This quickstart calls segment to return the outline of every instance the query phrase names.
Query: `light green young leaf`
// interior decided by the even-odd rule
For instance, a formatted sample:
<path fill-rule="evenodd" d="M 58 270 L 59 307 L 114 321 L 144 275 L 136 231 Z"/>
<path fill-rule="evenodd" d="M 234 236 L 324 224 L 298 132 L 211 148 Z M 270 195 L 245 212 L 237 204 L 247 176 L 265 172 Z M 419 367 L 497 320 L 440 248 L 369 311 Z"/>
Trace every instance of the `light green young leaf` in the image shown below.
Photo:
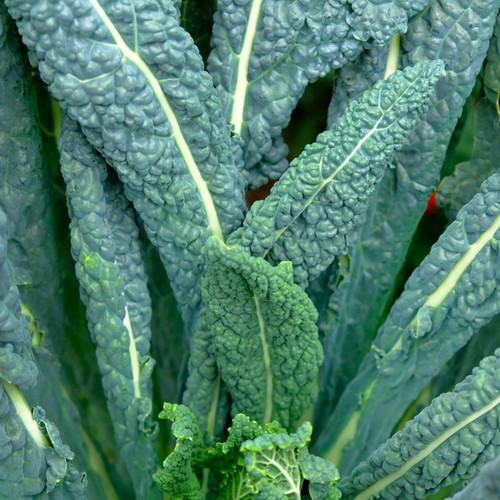
<path fill-rule="evenodd" d="M 249 249 L 253 256 L 265 257 L 272 263 L 292 261 L 295 282 L 304 288 L 344 250 L 346 235 L 356 227 L 362 214 L 367 210 L 369 198 L 373 192 L 395 150 L 401 148 L 409 132 L 427 111 L 429 100 L 434 91 L 434 85 L 444 74 L 442 61 L 422 63 L 393 74 L 386 80 L 379 82 L 360 99 L 352 103 L 338 122 L 329 130 L 319 135 L 316 143 L 308 146 L 273 187 L 269 196 L 263 201 L 256 202 L 246 217 L 242 228 L 236 231 L 228 244 L 238 244 Z"/>
<path fill-rule="evenodd" d="M 228 247 L 215 237 L 206 243 L 207 274 L 202 285 L 207 309 L 207 319 L 212 331 L 214 355 L 223 380 L 227 386 L 232 400 L 232 414 L 243 413 L 263 425 L 275 420 L 290 429 L 314 400 L 316 392 L 314 381 L 323 358 L 316 325 L 317 314 L 309 298 L 294 282 L 290 262 L 282 262 L 275 268 L 261 258 L 251 257 L 246 249 L 237 246 Z"/>
<path fill-rule="evenodd" d="M 154 486 L 151 476 L 156 467 L 154 440 L 157 430 L 151 421 L 152 403 L 151 373 L 155 361 L 149 356 L 150 338 L 151 305 L 134 215 L 123 193 L 121 185 L 109 174 L 105 163 L 87 142 L 76 123 L 65 116 L 60 142 L 62 174 L 67 185 L 68 206 L 71 218 L 71 237 L 72 253 L 76 263 L 76 271 L 92 337 L 96 345 L 96 352 L 104 389 L 115 430 L 115 434 L 134 484 L 136 495 L 145 499 L 158 497 L 159 493 Z"/>
<path fill-rule="evenodd" d="M 500 312 L 500 280 L 498 264 L 500 217 L 500 174 L 496 173 L 483 183 L 481 190 L 459 213 L 456 221 L 448 227 L 426 258 L 408 280 L 404 291 L 392 308 L 387 319 L 378 332 L 369 354 L 365 357 L 358 373 L 347 387 L 332 416 L 324 426 L 316 445 L 321 454 L 336 463 L 342 472 L 349 472 L 377 446 L 387 438 L 411 403 L 430 380 L 437 375 L 441 366 L 470 339 L 473 333 Z"/>
<path fill-rule="evenodd" d="M 370 456 L 369 460 L 357 466 L 349 478 L 341 481 L 340 488 L 346 500 L 369 500 L 374 497 L 386 500 L 401 500 L 423 498 L 449 484 L 474 476 L 485 463 L 493 459 L 500 451 L 500 430 L 498 424 L 500 416 L 500 349 L 494 355 L 483 359 L 478 367 L 450 393 L 443 394 L 437 398 L 424 410 Z"/>
<path fill-rule="evenodd" d="M 155 473 L 153 478 L 163 491 L 169 494 L 172 500 L 201 500 L 205 498 L 200 484 L 193 470 L 193 457 L 200 454 L 203 449 L 203 440 L 195 416 L 189 408 L 183 405 L 164 403 L 164 408 L 158 417 L 162 419 L 167 419 L 173 422 L 172 427 L 172 433 L 176 440 L 175 449 L 164 461 L 162 470 Z"/>
<path fill-rule="evenodd" d="M 255 493 L 255 499 L 294 499 L 301 500 L 302 475 L 297 460 L 297 454 L 300 449 L 306 447 L 312 431 L 311 423 L 306 422 L 299 427 L 296 433 L 288 434 L 275 433 L 266 434 L 244 442 L 241 447 L 244 457 L 249 479 L 249 486 Z"/>
<path fill-rule="evenodd" d="M 255 420 L 251 420 L 248 416 L 241 414 L 237 414 L 233 419 L 231 425 L 228 429 L 228 435 L 225 442 L 219 442 L 205 454 L 205 466 L 210 468 L 216 482 L 216 488 L 215 497 L 219 500 L 249 500 L 254 497 L 247 485 L 247 474 L 243 457 L 240 449 L 243 442 L 253 439 L 264 434 L 264 430 Z"/>

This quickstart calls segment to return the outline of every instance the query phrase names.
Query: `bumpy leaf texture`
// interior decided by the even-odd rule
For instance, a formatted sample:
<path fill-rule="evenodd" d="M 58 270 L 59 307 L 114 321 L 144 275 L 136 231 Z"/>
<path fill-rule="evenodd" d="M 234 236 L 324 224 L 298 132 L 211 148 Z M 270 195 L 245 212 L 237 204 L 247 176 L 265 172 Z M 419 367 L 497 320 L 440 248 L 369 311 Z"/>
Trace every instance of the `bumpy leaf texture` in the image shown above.
<path fill-rule="evenodd" d="M 481 469 L 477 477 L 472 480 L 465 488 L 451 497 L 452 500 L 496 500 L 500 489 L 500 454 L 495 459 L 481 468 Z"/>
<path fill-rule="evenodd" d="M 237 230 L 228 242 L 248 248 L 253 255 L 267 258 L 271 262 L 292 261 L 295 282 L 304 288 L 330 264 L 337 255 L 344 251 L 346 235 L 355 228 L 368 206 L 369 197 L 373 192 L 395 150 L 401 148 L 409 132 L 425 113 L 436 83 L 444 74 L 442 61 L 432 61 L 409 67 L 376 84 L 372 90 L 350 105 L 346 112 L 333 127 L 318 136 L 317 142 L 308 146 L 273 187 L 269 196 L 263 201 L 256 202 L 246 217 L 242 228 Z"/>
<path fill-rule="evenodd" d="M 66 117 L 62 124 L 60 144 L 62 173 L 67 186 L 68 206 L 71 218 L 71 237 L 72 253 L 76 263 L 76 271 L 91 333 L 97 347 L 96 352 L 104 388 L 115 429 L 115 434 L 134 484 L 136 495 L 141 498 L 157 498 L 159 494 L 150 478 L 156 467 L 154 439 L 157 432 L 150 419 L 152 410 L 151 393 L 151 373 L 155 362 L 149 357 L 150 337 L 151 305 L 134 216 L 120 184 L 108 174 L 106 164 L 94 151 L 81 132 L 78 125 Z"/>
<path fill-rule="evenodd" d="M 83 499 L 86 486 L 85 476 L 78 473 L 70 462 L 74 457 L 74 453 L 60 439 L 59 432 L 52 423 L 45 418 L 45 412 L 37 406 L 32 414 L 21 391 L 36 386 L 37 369 L 33 361 L 30 336 L 26 319 L 22 314 L 19 292 L 14 282 L 14 274 L 13 269 L 7 257 L 7 217 L 0 207 L 0 403 L 0 426 L 2 438 L 2 445 L 0 455 L 0 495 L 4 498 L 35 497 L 40 494 L 52 493 L 57 487 L 57 493 L 64 499 L 70 498 Z"/>
<path fill-rule="evenodd" d="M 484 78 L 485 92 L 489 100 L 497 105 L 500 93 L 500 14 L 497 18 L 493 35 L 491 39 L 490 45 L 488 53 L 487 63 L 485 67 Z"/>
<path fill-rule="evenodd" d="M 203 271 L 201 248 L 211 233 L 222 237 L 240 224 L 244 208 L 241 175 L 234 166 L 228 131 L 209 75 L 203 71 L 203 62 L 189 35 L 180 27 L 178 6 L 169 1 L 137 1 L 85 0 L 81 2 L 36 0 L 28 1 L 7 0 L 6 4 L 39 67 L 41 76 L 70 117 L 79 122 L 86 137 L 117 171 L 127 194 L 143 220 L 149 238 L 159 250 L 188 328 L 201 301 L 200 281 Z"/>
<path fill-rule="evenodd" d="M 324 416 L 330 414 L 345 387 L 355 375 L 382 321 L 393 293 L 396 280 L 419 222 L 426 208 L 429 196 L 436 188 L 450 138 L 463 108 L 466 98 L 470 95 L 486 54 L 498 6 L 498 0 L 470 0 L 451 3 L 438 0 L 411 20 L 406 33 L 401 36 L 401 63 L 403 67 L 422 61 L 430 61 L 439 58 L 444 59 L 446 74 L 436 85 L 436 92 L 431 96 L 428 113 L 409 135 L 405 145 L 394 155 L 393 168 L 387 169 L 372 198 L 366 214 L 358 230 L 348 237 L 347 269 L 343 271 L 344 280 L 331 296 L 330 305 L 334 319 L 325 334 L 326 362 L 322 371 L 322 379 L 316 417 L 316 430 L 323 424 Z M 348 104 L 348 99 L 354 99 L 384 76 L 384 69 L 380 61 L 386 51 L 382 47 L 365 52 L 359 61 L 346 66 L 339 71 L 334 89 L 339 95 L 332 100 L 329 119 L 335 119 Z"/>
<path fill-rule="evenodd" d="M 450 393 L 442 394 L 400 431 L 373 453 L 368 460 L 357 467 L 349 478 L 341 481 L 340 487 L 346 500 L 369 500 L 374 496 L 386 500 L 400 500 L 421 499 L 445 486 L 474 476 L 485 463 L 493 459 L 500 451 L 500 431 L 498 425 L 500 414 L 500 349 L 494 355 L 483 359 L 478 367 Z"/>
<path fill-rule="evenodd" d="M 283 427 L 292 428 L 305 410 L 313 403 L 316 393 L 314 381 L 323 358 L 316 325 L 317 314 L 309 298 L 293 281 L 291 263 L 283 262 L 274 268 L 262 258 L 251 257 L 246 249 L 238 247 L 228 247 L 215 237 L 207 242 L 205 251 L 208 269 L 202 286 L 207 309 L 207 318 L 213 334 L 213 349 L 218 368 L 231 396 L 232 403 L 231 414 L 244 413 L 263 425 L 277 419 Z"/>
<path fill-rule="evenodd" d="M 500 312 L 500 281 L 498 263 L 500 216 L 500 174 L 496 173 L 484 182 L 479 193 L 460 211 L 455 222 L 448 227 L 426 258 L 410 277 L 403 292 L 392 308 L 387 319 L 379 330 L 369 353 L 362 362 L 359 372 L 347 387 L 332 416 L 324 426 L 316 444 L 321 453 L 338 465 L 341 471 L 349 472 L 389 435 L 410 404 L 446 361 L 471 338 L 472 334 Z"/>
<path fill-rule="evenodd" d="M 198 480 L 193 470 L 192 457 L 200 453 L 203 447 L 203 441 L 194 415 L 187 406 L 165 403 L 164 408 L 160 414 L 160 418 L 172 421 L 172 433 L 176 440 L 175 449 L 164 461 L 162 470 L 155 473 L 154 478 L 162 490 L 169 494 L 173 500 L 201 500 L 205 498 Z"/>
<path fill-rule="evenodd" d="M 359 55 L 363 47 L 361 40 L 370 40 L 373 35 L 378 43 L 383 43 L 395 33 L 405 30 L 408 17 L 424 7 L 427 1 L 409 2 L 348 2 L 344 0 L 300 0 L 292 3 L 279 0 L 220 1 L 215 15 L 212 42 L 214 49 L 209 58 L 209 69 L 224 107 L 226 119 L 245 142 L 244 151 L 245 177 L 253 187 L 265 183 L 269 177 L 277 179 L 287 167 L 286 155 L 288 150 L 281 136 L 282 129 L 288 124 L 292 112 L 307 85 L 334 68 L 339 68 Z M 368 24 L 374 30 L 365 37 L 361 36 Z"/>
<path fill-rule="evenodd" d="M 56 423 L 64 438 L 76 455 L 75 463 L 87 469 L 88 486 L 87 493 L 92 497 L 102 497 L 104 492 L 101 480 L 107 475 L 104 468 L 98 470 L 97 459 L 99 452 L 93 448 L 93 460 L 89 460 L 89 449 L 93 443 L 86 435 L 86 446 L 82 445 L 85 429 L 69 390 L 56 352 L 65 360 L 70 358 L 64 348 L 63 328 L 64 324 L 62 286 L 55 236 L 54 219 L 50 196 L 51 188 L 48 170 L 42 154 L 42 145 L 33 93 L 34 89 L 13 21 L 9 20 L 3 3 L 0 7 L 1 28 L 0 70 L 0 206 L 7 215 L 9 236 L 7 250 L 22 303 L 22 312 L 30 318 L 29 328 L 32 338 L 34 360 L 38 369 L 37 386 L 32 389 L 22 390 L 30 406 L 41 405 Z"/>

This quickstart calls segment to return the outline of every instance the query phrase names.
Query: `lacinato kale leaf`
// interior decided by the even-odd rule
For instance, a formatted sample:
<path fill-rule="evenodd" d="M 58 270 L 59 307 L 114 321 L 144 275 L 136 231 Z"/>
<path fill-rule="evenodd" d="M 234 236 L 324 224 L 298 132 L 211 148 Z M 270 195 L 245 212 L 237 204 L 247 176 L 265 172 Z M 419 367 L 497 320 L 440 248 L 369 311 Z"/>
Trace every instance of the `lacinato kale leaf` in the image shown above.
<path fill-rule="evenodd" d="M 494 476 L 500 454 L 499 381 L 500 89 L 499 0 L 0 0 L 0 499 L 50 499 L 335 500 L 481 498 L 500 498 L 500 489 Z"/>

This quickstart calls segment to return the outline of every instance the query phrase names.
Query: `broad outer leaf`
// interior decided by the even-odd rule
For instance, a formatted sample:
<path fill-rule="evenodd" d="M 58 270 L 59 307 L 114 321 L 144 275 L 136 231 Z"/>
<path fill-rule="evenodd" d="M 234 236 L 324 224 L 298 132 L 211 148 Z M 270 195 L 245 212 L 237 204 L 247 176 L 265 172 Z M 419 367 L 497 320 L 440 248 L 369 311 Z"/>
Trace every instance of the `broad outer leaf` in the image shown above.
<path fill-rule="evenodd" d="M 254 256 L 265 257 L 272 263 L 288 260 L 292 262 L 295 282 L 304 288 L 344 250 L 346 235 L 356 227 L 362 214 L 367 210 L 369 198 L 373 192 L 395 150 L 401 148 L 409 132 L 425 113 L 436 82 L 444 75 L 442 61 L 420 63 L 392 75 L 386 80 L 379 82 L 360 99 L 350 104 L 346 112 L 332 128 L 318 136 L 317 142 L 308 146 L 273 187 L 269 196 L 263 201 L 256 202 L 246 217 L 242 228 L 236 231 L 228 243 L 247 247 Z"/>
<path fill-rule="evenodd" d="M 394 156 L 392 168 L 387 169 L 372 198 L 364 219 L 357 231 L 348 237 L 347 268 L 344 273 L 344 279 L 331 298 L 330 305 L 334 319 L 326 334 L 325 351 L 329 353 L 322 371 L 321 387 L 316 414 L 316 430 L 323 425 L 325 416 L 330 414 L 346 386 L 355 375 L 382 321 L 394 292 L 394 287 L 418 224 L 426 208 L 430 194 L 436 189 L 449 142 L 465 103 L 472 90 L 486 54 L 499 0 L 470 0 L 451 3 L 437 0 L 426 10 L 411 20 L 406 33 L 401 36 L 401 62 L 404 67 L 422 61 L 430 61 L 441 57 L 445 62 L 446 75 L 436 84 L 436 92 L 431 96 L 428 113 L 409 135 L 404 146 Z M 359 64 L 343 68 L 339 73 L 336 88 L 341 90 L 340 96 L 332 101 L 338 113 L 348 102 L 341 103 L 343 97 L 357 98 L 364 89 L 383 77 L 383 67 L 377 59 L 383 49 L 374 49 L 364 54 Z M 468 201 L 480 188 L 478 183 L 477 188 L 464 202 Z"/>
<path fill-rule="evenodd" d="M 442 394 L 400 431 L 373 453 L 367 461 L 356 467 L 351 476 L 341 481 L 340 487 L 346 500 L 369 500 L 375 496 L 385 500 L 400 500 L 421 499 L 447 485 L 474 476 L 484 464 L 500 453 L 500 429 L 498 423 L 500 416 L 500 349 L 494 355 L 483 359 L 478 367 L 450 393 Z"/>
<path fill-rule="evenodd" d="M 141 498 L 157 498 L 159 494 L 150 477 L 156 467 L 154 439 L 157 430 L 151 421 L 152 403 L 151 372 L 155 363 L 149 355 L 150 339 L 151 304 L 134 215 L 119 183 L 111 175 L 109 179 L 106 164 L 90 146 L 76 124 L 67 117 L 63 122 L 60 142 L 61 168 L 67 187 L 68 207 L 70 211 L 72 252 L 76 263 L 76 271 L 91 333 L 96 346 L 96 353 L 109 409 L 115 429 L 115 434 L 134 484 L 136 495 Z"/>
<path fill-rule="evenodd" d="M 158 248 L 188 328 L 201 302 L 201 277 L 203 273 L 202 246 L 211 233 L 221 237 L 239 225 L 244 207 L 241 175 L 234 166 L 229 135 L 210 76 L 203 70 L 203 62 L 189 35 L 178 24 L 179 8 L 170 1 L 83 0 L 75 3 L 69 0 L 7 0 L 6 4 L 39 67 L 41 76 L 70 117 L 79 122 L 88 140 L 118 172 L 126 193 L 143 220 L 150 240 Z"/>
<path fill-rule="evenodd" d="M 263 425 L 277 419 L 283 427 L 291 428 L 314 400 L 316 391 L 314 381 L 323 358 L 316 327 L 317 314 L 309 298 L 294 282 L 290 262 L 283 262 L 274 268 L 262 258 L 251 257 L 246 249 L 237 246 L 228 247 L 215 237 L 207 242 L 205 252 L 208 269 L 203 285 L 203 293 L 206 304 L 208 322 L 212 330 L 214 355 L 223 380 L 227 386 L 232 400 L 232 414 L 244 413 Z"/>
<path fill-rule="evenodd" d="M 471 338 L 472 334 L 500 312 L 500 271 L 498 264 L 500 217 L 500 174 L 496 173 L 484 182 L 479 193 L 460 211 L 455 222 L 448 227 L 426 258 L 410 277 L 402 294 L 395 303 L 375 339 L 356 376 L 347 387 L 332 416 L 325 425 L 316 445 L 319 452 L 337 464 L 342 472 L 349 472 L 375 448 L 387 438 L 407 408 L 425 386 L 439 371 L 441 366 Z"/>

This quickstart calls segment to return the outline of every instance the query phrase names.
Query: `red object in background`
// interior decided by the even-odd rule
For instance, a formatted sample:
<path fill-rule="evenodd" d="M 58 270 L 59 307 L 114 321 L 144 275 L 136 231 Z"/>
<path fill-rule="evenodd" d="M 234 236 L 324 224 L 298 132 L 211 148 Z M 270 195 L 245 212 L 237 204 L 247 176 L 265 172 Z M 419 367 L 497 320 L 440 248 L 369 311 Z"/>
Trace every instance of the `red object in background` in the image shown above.
<path fill-rule="evenodd" d="M 436 205 L 436 200 L 437 188 L 430 196 L 428 202 L 427 207 L 424 213 L 424 216 L 431 216 L 438 208 L 437 203 Z"/>

